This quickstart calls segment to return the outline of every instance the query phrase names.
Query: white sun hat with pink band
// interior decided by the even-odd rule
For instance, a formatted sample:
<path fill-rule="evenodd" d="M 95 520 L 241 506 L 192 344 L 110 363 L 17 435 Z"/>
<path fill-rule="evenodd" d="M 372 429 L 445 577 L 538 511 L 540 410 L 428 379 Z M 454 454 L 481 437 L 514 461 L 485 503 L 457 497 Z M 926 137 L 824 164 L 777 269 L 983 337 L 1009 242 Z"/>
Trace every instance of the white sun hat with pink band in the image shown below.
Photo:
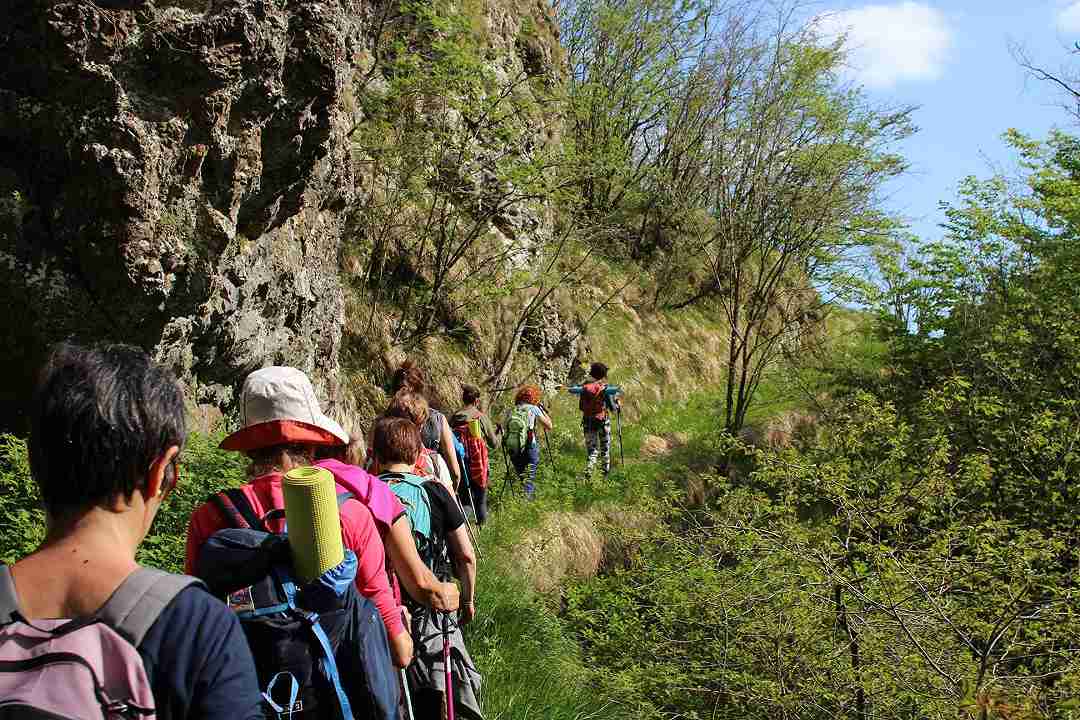
<path fill-rule="evenodd" d="M 349 436 L 340 425 L 322 413 L 310 379 L 301 370 L 291 367 L 273 366 L 254 371 L 245 379 L 240 400 L 241 429 L 227 436 L 219 445 L 223 450 L 248 451 L 285 444 L 337 445 L 349 444 Z"/>

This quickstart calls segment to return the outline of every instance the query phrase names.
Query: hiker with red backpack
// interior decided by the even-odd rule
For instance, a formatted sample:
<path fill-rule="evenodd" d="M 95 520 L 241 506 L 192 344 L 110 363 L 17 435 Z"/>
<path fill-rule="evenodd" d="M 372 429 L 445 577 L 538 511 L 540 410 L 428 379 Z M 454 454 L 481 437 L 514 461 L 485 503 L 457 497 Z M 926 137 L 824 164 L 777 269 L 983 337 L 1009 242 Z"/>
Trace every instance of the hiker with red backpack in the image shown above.
<path fill-rule="evenodd" d="M 480 408 L 480 389 L 471 385 L 462 385 L 462 400 L 464 407 L 453 415 L 450 420 L 451 427 L 464 449 L 465 464 L 464 473 L 468 481 L 468 486 L 463 482 L 460 493 L 471 493 L 466 497 L 476 513 L 477 526 L 482 527 L 487 518 L 487 496 L 489 481 L 489 451 L 494 450 L 498 447 L 500 440 L 499 430 L 491 420 Z"/>
<path fill-rule="evenodd" d="M 31 411 L 28 463 L 45 511 L 47 531 L 41 546 L 11 566 L 0 568 L 0 716 L 41 718 L 122 717 L 194 718 L 214 720 L 253 720 L 263 717 L 255 664 L 236 616 L 195 579 L 138 566 L 135 556 L 155 517 L 180 482 L 180 455 L 186 439 L 184 396 L 173 375 L 136 347 L 113 345 L 87 348 L 64 344 L 55 349 L 40 376 Z"/>
<path fill-rule="evenodd" d="M 611 422 L 611 413 L 618 414 L 621 410 L 618 397 L 623 391 L 618 387 L 607 383 L 608 367 L 602 363 L 594 362 L 590 367 L 591 382 L 567 388 L 569 392 L 579 396 L 579 408 L 582 413 L 582 427 L 587 453 L 587 458 L 584 476 L 586 483 L 590 480 L 598 460 L 602 457 L 602 471 L 605 479 L 610 471 Z"/>

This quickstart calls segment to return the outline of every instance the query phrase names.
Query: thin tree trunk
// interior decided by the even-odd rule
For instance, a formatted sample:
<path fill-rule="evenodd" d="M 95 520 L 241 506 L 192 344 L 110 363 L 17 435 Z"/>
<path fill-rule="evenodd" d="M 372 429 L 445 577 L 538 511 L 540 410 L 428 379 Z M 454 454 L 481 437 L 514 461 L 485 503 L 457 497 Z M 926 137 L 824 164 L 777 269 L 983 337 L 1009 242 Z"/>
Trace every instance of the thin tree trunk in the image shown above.
<path fill-rule="evenodd" d="M 838 620 L 849 641 L 848 645 L 852 670 L 855 677 L 855 704 L 856 708 L 855 720 L 867 720 L 865 691 L 862 685 L 861 670 L 862 663 L 858 638 L 850 624 L 843 599 L 843 593 L 840 584 L 835 584 L 834 589 L 834 598 Z"/>

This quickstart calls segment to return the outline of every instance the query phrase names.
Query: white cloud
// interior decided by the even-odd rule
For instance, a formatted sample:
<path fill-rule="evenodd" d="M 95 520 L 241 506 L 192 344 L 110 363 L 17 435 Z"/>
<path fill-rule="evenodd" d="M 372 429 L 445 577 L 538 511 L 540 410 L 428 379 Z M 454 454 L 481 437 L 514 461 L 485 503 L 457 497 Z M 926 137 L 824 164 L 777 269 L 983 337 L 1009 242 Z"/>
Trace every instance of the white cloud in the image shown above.
<path fill-rule="evenodd" d="M 952 42 L 952 35 L 944 14 L 929 4 L 906 0 L 891 4 L 874 4 L 848 10 L 826 13 L 818 16 L 816 22 L 822 37 L 830 40 L 845 34 L 847 39 L 848 63 L 856 80 L 871 88 L 888 89 L 902 82 L 934 80 L 941 76 Z M 1075 4 L 1080 9 L 1080 0 Z"/>
<path fill-rule="evenodd" d="M 1057 17 L 1057 22 L 1058 28 L 1062 31 L 1070 33 L 1080 33 L 1080 0 L 1071 2 L 1059 11 Z"/>

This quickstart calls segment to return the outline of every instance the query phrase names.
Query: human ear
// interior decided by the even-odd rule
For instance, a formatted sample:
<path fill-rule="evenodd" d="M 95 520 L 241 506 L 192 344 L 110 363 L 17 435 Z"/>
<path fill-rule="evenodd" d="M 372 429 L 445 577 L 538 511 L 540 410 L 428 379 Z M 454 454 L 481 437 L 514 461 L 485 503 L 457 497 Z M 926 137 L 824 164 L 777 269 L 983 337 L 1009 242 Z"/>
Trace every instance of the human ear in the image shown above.
<path fill-rule="evenodd" d="M 168 477 L 168 473 L 174 472 L 170 467 L 179 453 L 179 446 L 173 445 L 166 449 L 164 453 L 152 462 L 149 468 L 144 489 L 144 497 L 148 500 L 152 498 L 160 498 L 177 479 Z"/>

